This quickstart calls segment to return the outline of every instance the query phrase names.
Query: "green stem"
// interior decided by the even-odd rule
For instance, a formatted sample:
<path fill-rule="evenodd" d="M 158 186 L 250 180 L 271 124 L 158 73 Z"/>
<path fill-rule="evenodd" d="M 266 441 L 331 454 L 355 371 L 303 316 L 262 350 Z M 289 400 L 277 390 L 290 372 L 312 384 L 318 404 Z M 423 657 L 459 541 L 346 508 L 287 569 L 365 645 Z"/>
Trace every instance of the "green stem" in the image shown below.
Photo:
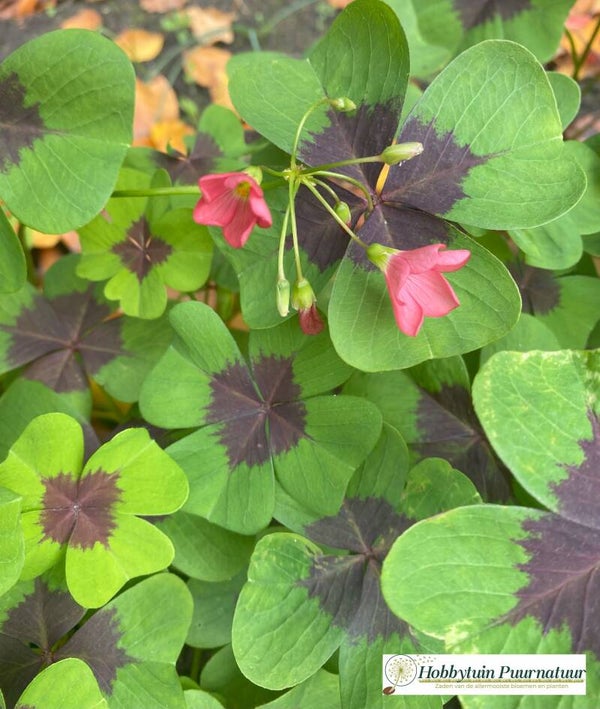
<path fill-rule="evenodd" d="M 117 190 L 112 193 L 111 198 L 136 197 L 146 197 L 172 195 L 191 195 L 200 196 L 200 192 L 198 186 L 172 186 L 174 187 L 138 189 L 133 189 Z"/>
<path fill-rule="evenodd" d="M 596 25 L 582 53 L 574 62 L 574 69 L 573 76 L 574 80 L 578 80 L 579 73 L 585 62 L 590 52 L 596 37 L 600 29 L 600 15 L 597 20 Z"/>
<path fill-rule="evenodd" d="M 320 165 L 314 168 L 303 170 L 303 174 L 309 175 L 324 170 L 351 165 L 356 165 L 364 163 L 383 163 L 381 155 L 372 156 L 359 158 L 353 158 L 331 163 Z"/>
<path fill-rule="evenodd" d="M 301 133 L 306 122 L 310 115 L 320 106 L 329 102 L 329 98 L 321 98 L 311 105 L 303 116 L 298 125 L 296 131 L 293 143 L 291 154 L 290 169 L 295 170 L 297 165 L 296 158 L 299 141 Z"/>
<path fill-rule="evenodd" d="M 284 260 L 285 242 L 290 213 L 290 205 L 288 205 L 284 217 L 280 238 L 278 256 L 278 279 L 282 280 L 286 278 L 284 268 Z"/>
<path fill-rule="evenodd" d="M 328 192 L 332 196 L 336 202 L 340 202 L 339 197 L 333 188 L 327 183 L 321 180 L 313 178 L 312 183 L 317 185 Z"/>
<path fill-rule="evenodd" d="M 26 265 L 26 275 L 27 281 L 33 285 L 38 286 L 38 281 L 37 274 L 31 251 L 27 243 L 26 234 L 26 227 L 20 223 L 17 232 L 17 236 L 20 242 L 24 254 Z"/>
<path fill-rule="evenodd" d="M 360 181 L 345 175 L 338 173 L 326 171 L 320 171 L 313 174 L 315 175 L 333 178 L 350 183 L 360 189 L 365 196 L 365 198 L 368 204 L 368 212 L 372 211 L 374 207 L 371 195 L 367 188 Z"/>
<path fill-rule="evenodd" d="M 303 280 L 303 272 L 300 258 L 295 209 L 295 199 L 299 186 L 295 180 L 290 179 L 289 184 L 289 210 L 291 221 L 291 228 L 296 269 L 297 282 Z"/>
<path fill-rule="evenodd" d="M 313 194 L 335 220 L 353 240 L 365 250 L 368 248 L 368 245 L 354 233 L 342 219 L 338 216 L 333 208 L 329 204 L 312 183 L 308 182 L 302 182 Z"/>
<path fill-rule="evenodd" d="M 199 648 L 194 648 L 193 650 L 190 668 L 190 677 L 194 682 L 198 683 L 202 661 L 203 654 L 203 650 Z"/>
<path fill-rule="evenodd" d="M 577 57 L 577 53 L 574 39 L 572 34 L 565 26 L 564 30 L 565 36 L 566 36 L 570 46 L 570 50 L 571 56 L 573 63 L 574 69 L 576 63 Z"/>

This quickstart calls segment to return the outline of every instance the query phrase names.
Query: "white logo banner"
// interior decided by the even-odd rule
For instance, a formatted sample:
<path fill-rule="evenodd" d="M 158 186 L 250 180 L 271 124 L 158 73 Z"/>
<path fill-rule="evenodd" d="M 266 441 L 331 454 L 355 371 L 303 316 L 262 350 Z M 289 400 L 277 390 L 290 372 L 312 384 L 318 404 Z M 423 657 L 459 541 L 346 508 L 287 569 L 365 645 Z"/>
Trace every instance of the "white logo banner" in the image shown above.
<path fill-rule="evenodd" d="M 534 655 L 422 655 L 383 655 L 382 692 L 387 695 L 545 695 L 586 695 L 586 658 L 584 654 L 563 655 L 559 654 Z"/>

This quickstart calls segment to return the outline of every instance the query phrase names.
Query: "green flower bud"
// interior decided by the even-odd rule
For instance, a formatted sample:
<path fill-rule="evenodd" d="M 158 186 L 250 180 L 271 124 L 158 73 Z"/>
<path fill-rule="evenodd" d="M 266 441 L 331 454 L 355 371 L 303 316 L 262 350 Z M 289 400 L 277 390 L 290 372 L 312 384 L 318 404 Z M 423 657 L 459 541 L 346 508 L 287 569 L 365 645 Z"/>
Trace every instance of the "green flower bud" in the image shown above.
<path fill-rule="evenodd" d="M 276 292 L 276 299 L 278 312 L 283 317 L 287 316 L 289 312 L 290 294 L 290 282 L 285 278 L 281 278 L 277 281 Z"/>
<path fill-rule="evenodd" d="M 296 310 L 302 310 L 309 309 L 316 301 L 316 297 L 312 288 L 309 282 L 306 278 L 303 278 L 295 283 L 292 291 L 291 300 L 292 307 Z"/>
<path fill-rule="evenodd" d="M 343 112 L 348 112 L 352 111 L 356 109 L 356 104 L 352 100 L 347 97 L 339 97 L 334 99 L 330 99 L 329 103 L 336 111 Z"/>
<path fill-rule="evenodd" d="M 347 203 L 342 201 L 338 201 L 333 208 L 337 216 L 348 226 L 350 225 L 351 221 L 351 212 L 349 207 Z"/>
<path fill-rule="evenodd" d="M 380 156 L 381 159 L 385 164 L 392 165 L 411 159 L 419 155 L 423 152 L 423 145 L 419 142 L 408 142 L 406 143 L 394 144 L 389 146 L 383 150 Z"/>

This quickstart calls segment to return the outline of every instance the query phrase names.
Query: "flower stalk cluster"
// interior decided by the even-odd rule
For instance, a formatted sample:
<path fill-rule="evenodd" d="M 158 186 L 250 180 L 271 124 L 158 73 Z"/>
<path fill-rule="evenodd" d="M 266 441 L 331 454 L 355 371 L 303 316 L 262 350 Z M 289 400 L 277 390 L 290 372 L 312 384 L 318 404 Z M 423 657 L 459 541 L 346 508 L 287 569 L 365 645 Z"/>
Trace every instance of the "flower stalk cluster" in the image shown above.
<path fill-rule="evenodd" d="M 353 216 L 349 205 L 338 197 L 334 186 L 341 183 L 354 189 L 365 197 L 367 215 L 374 209 L 373 196 L 369 186 L 338 170 L 346 166 L 377 162 L 383 166 L 374 192 L 381 193 L 390 167 L 418 157 L 423 151 L 423 145 L 417 141 L 390 145 L 377 155 L 356 158 L 310 167 L 298 161 L 298 149 L 302 132 L 310 115 L 321 106 L 327 105 L 337 111 L 350 112 L 356 109 L 354 102 L 345 96 L 332 99 L 323 98 L 313 104 L 300 120 L 293 141 L 289 166 L 280 172 L 264 166 L 264 171 L 287 184 L 289 197 L 280 232 L 275 300 L 279 315 L 287 317 L 290 307 L 297 311 L 301 329 L 312 336 L 323 330 L 324 322 L 317 308 L 317 298 L 311 285 L 303 273 L 295 206 L 298 190 L 303 186 L 311 193 L 349 238 L 364 250 L 368 259 L 382 271 L 390 297 L 393 312 L 398 328 L 407 335 L 413 337 L 419 334 L 425 317 L 443 317 L 459 305 L 459 300 L 451 286 L 442 274 L 462 268 L 471 256 L 468 250 L 446 250 L 445 244 L 437 243 L 406 251 L 392 248 L 378 243 L 366 244 L 352 229 Z M 201 224 L 221 227 L 226 241 L 234 248 L 243 248 L 255 227 L 266 228 L 272 226 L 273 220 L 261 186 L 263 170 L 251 166 L 244 171 L 204 175 L 197 181 L 202 194 L 193 211 L 193 219 Z M 292 286 L 285 271 L 283 255 L 290 235 L 294 256 L 295 277 Z"/>

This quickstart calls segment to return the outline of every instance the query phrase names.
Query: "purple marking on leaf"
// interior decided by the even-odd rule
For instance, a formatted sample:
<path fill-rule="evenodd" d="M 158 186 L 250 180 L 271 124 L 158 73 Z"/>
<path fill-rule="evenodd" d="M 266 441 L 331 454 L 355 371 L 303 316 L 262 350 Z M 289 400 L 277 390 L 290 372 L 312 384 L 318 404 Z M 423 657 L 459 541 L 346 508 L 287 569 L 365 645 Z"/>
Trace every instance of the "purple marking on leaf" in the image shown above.
<path fill-rule="evenodd" d="M 300 395 L 301 389 L 293 380 L 292 362 L 287 358 L 270 356 L 261 358 L 252 363 L 258 389 L 254 384 L 245 365 L 237 362 L 211 377 L 212 395 L 206 422 L 222 422 L 217 434 L 221 444 L 226 448 L 230 466 L 234 468 L 243 462 L 250 466 L 263 464 L 273 456 L 286 452 L 295 446 L 304 434 L 305 408 L 303 402 L 295 401 Z"/>
<path fill-rule="evenodd" d="M 30 307 L 24 308 L 13 326 L 0 325 L 0 329 L 12 335 L 12 341 L 7 353 L 7 361 L 13 368 L 32 362 L 31 366 L 25 372 L 26 377 L 39 381 L 59 392 L 87 389 L 87 376 L 92 376 L 116 357 L 126 354 L 122 347 L 120 319 L 105 320 L 111 313 L 110 307 L 95 300 L 92 285 L 85 292 L 75 292 L 48 300 L 39 294 L 35 296 Z"/>
<path fill-rule="evenodd" d="M 174 183 L 185 184 L 196 184 L 200 176 L 214 172 L 215 160 L 224 154 L 210 134 L 200 132 L 196 135 L 196 139 L 193 147 L 189 154 L 185 155 L 176 151 L 170 156 L 156 151 L 155 161 L 158 167 L 166 169 Z"/>
<path fill-rule="evenodd" d="M 419 439 L 412 446 L 423 458 L 430 457 L 444 458 L 454 467 L 468 476 L 486 501 L 506 501 L 510 496 L 510 488 L 508 472 L 495 457 L 473 409 L 469 392 L 464 387 L 453 385 L 442 387 L 439 392 L 433 393 L 420 388 L 420 394 L 416 412 L 416 420 Z"/>
<path fill-rule="evenodd" d="M 37 673 L 57 659 L 54 647 L 64 635 L 70 631 L 83 617 L 85 610 L 77 604 L 67 592 L 59 591 L 51 591 L 42 579 L 36 578 L 32 592 L 24 597 L 20 603 L 7 611 L 0 630 L 0 686 L 9 707 L 13 706 L 25 688 Z"/>
<path fill-rule="evenodd" d="M 560 284 L 550 271 L 526 265 L 521 262 L 517 262 L 508 265 L 508 269 L 515 281 L 520 291 L 522 302 L 522 309 L 524 313 L 543 315 L 557 307 L 560 302 Z"/>
<path fill-rule="evenodd" d="M 22 148 L 32 148 L 36 139 L 41 139 L 47 130 L 39 111 L 40 102 L 30 103 L 27 98 L 27 90 L 15 72 L 12 72 L 0 79 L 0 125 L 2 129 L 0 144 L 0 171 L 7 172 L 13 165 L 20 165 Z"/>
<path fill-rule="evenodd" d="M 306 535 L 315 542 L 369 556 L 385 557 L 395 538 L 412 524 L 402 515 L 397 513 L 385 498 L 351 498 L 345 500 L 337 515 L 320 519 L 304 528 Z"/>
<path fill-rule="evenodd" d="M 431 214 L 443 215 L 449 212 L 455 203 L 467 196 L 461 185 L 472 169 L 487 162 L 492 156 L 477 156 L 472 153 L 469 145 L 460 146 L 455 141 L 452 132 L 437 135 L 434 122 L 423 124 L 415 118 L 409 118 L 398 137 L 398 143 L 417 141 L 423 144 L 423 153 L 413 159 L 391 167 L 381 194 L 381 201 L 402 208 L 412 208 Z"/>
<path fill-rule="evenodd" d="M 52 352 L 37 359 L 27 368 L 25 375 L 27 379 L 41 382 L 58 392 L 74 390 L 83 390 L 87 388 L 88 382 L 85 372 L 73 351 L 67 349 Z"/>
<path fill-rule="evenodd" d="M 137 279 L 141 283 L 153 267 L 162 263 L 169 257 L 173 250 L 171 245 L 152 235 L 149 225 L 145 217 L 141 217 L 130 226 L 127 232 L 126 239 L 112 246 L 111 251 L 119 257 L 124 267 L 136 275 Z"/>
<path fill-rule="evenodd" d="M 399 101 L 371 106 L 364 104 L 358 107 L 356 111 L 348 113 L 340 113 L 330 109 L 327 113 L 330 124 L 320 133 L 310 133 L 308 138 L 301 141 L 299 149 L 299 158 L 309 166 L 316 166 L 353 158 L 378 155 L 393 142 L 397 130 L 401 105 Z M 366 164 L 332 168 L 335 171 L 374 185 L 382 168 L 382 163 L 364 163 Z"/>
<path fill-rule="evenodd" d="M 114 505 L 120 499 L 121 491 L 117 486 L 119 472 L 108 473 L 100 469 L 76 479 L 72 475 L 63 473 L 51 478 L 42 478 L 45 491 L 42 503 L 43 509 L 40 522 L 44 532 L 43 539 L 50 539 L 59 544 L 67 543 L 72 547 L 87 549 L 92 548 L 97 542 L 108 547 L 108 541 L 117 524 L 114 518 Z"/>
<path fill-rule="evenodd" d="M 405 634 L 408 626 L 393 615 L 381 595 L 380 580 L 382 563 L 395 539 L 413 523 L 401 515 L 383 498 L 346 499 L 337 515 L 318 520 L 305 528 L 306 535 L 316 542 L 355 553 L 343 556 L 323 555 L 315 558 L 308 577 L 298 582 L 299 586 L 307 588 L 311 598 L 317 598 L 323 611 L 332 617 L 332 624 L 343 627 L 351 638 L 367 637 L 371 643 L 378 636 L 388 637 L 394 633 Z"/>
<path fill-rule="evenodd" d="M 571 652 L 580 653 L 590 650 L 600 657 L 600 633 L 598 627 L 598 613 L 600 609 L 600 531 L 571 521 L 552 513 L 546 513 L 538 519 L 526 520 L 522 526 L 529 536 L 517 542 L 531 555 L 529 561 L 517 567 L 529 575 L 529 584 L 517 592 L 518 604 L 509 614 L 508 619 L 514 625 L 527 616 L 535 618 L 540 622 L 544 634 L 567 627 L 570 631 L 572 639 Z"/>
<path fill-rule="evenodd" d="M 414 249 L 434 243 L 449 243 L 451 226 L 440 218 L 424 212 L 379 202 L 356 233 L 367 244 L 377 243 L 402 250 Z M 370 272 L 378 268 L 368 260 L 362 247 L 352 243 L 348 249 L 347 255 L 356 264 L 360 265 L 363 270 Z"/>
<path fill-rule="evenodd" d="M 533 9 L 531 0 L 453 0 L 454 7 L 460 16 L 460 21 L 463 27 L 467 30 L 499 17 L 503 22 L 511 19 L 522 12 Z"/>
<path fill-rule="evenodd" d="M 337 264 L 343 258 L 349 243 L 349 237 L 326 210 L 306 188 L 302 187 L 299 191 L 296 200 L 296 216 L 300 245 L 302 250 L 307 256 L 310 262 L 316 265 L 321 273 Z M 340 200 L 346 202 L 350 208 L 352 218 L 350 226 L 354 227 L 358 219 L 365 211 L 367 204 L 365 199 L 354 194 L 340 186 L 329 182 L 328 184 L 334 189 Z M 333 198 L 323 190 L 320 191 L 329 204 L 333 204 Z"/>
<path fill-rule="evenodd" d="M 560 515 L 572 520 L 600 530 L 600 512 L 598 508 L 598 502 L 600 498 L 600 423 L 594 412 L 588 411 L 587 415 L 592 427 L 592 440 L 581 440 L 579 444 L 584 455 L 584 461 L 579 465 L 564 465 L 569 474 L 567 478 L 557 483 L 551 483 L 551 487 L 559 501 L 558 511 Z"/>
<path fill-rule="evenodd" d="M 102 692 L 106 695 L 111 696 L 118 669 L 136 661 L 119 646 L 123 635 L 119 626 L 117 609 L 111 608 L 98 610 L 68 642 L 55 653 L 55 660 L 71 657 L 76 657 L 82 659 L 88 664 L 94 675 Z"/>

